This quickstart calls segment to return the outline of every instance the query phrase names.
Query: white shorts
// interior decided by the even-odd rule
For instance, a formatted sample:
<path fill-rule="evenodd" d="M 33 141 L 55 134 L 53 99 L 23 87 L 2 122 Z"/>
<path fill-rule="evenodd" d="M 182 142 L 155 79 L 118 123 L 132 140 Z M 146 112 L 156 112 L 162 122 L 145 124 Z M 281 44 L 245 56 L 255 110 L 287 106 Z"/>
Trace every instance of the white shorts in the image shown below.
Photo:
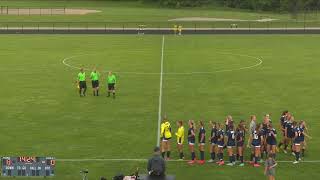
<path fill-rule="evenodd" d="M 260 148 L 262 146 L 258 145 L 260 146 L 253 146 L 256 148 Z"/>
<path fill-rule="evenodd" d="M 236 147 L 234 146 L 227 146 L 228 149 Z"/>
<path fill-rule="evenodd" d="M 199 143 L 198 145 L 200 146 L 201 145 L 205 145 L 205 143 Z"/>
<path fill-rule="evenodd" d="M 302 144 L 298 143 L 293 144 L 296 146 L 300 146 Z"/>
<path fill-rule="evenodd" d="M 225 146 L 218 145 L 219 148 L 223 148 Z"/>
<path fill-rule="evenodd" d="M 196 144 L 194 143 L 189 142 L 188 144 L 191 146 L 194 146 Z"/>

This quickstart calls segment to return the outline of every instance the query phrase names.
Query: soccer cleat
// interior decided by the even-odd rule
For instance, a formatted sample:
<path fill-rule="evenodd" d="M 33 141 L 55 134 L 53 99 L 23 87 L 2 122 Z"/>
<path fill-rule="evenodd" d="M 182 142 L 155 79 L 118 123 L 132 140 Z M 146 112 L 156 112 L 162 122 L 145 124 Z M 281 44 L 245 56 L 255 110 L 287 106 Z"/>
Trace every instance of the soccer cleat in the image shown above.
<path fill-rule="evenodd" d="M 218 165 L 221 166 L 225 164 L 224 161 L 220 161 Z"/>
<path fill-rule="evenodd" d="M 299 160 L 300 161 L 303 159 L 300 157 Z"/>
<path fill-rule="evenodd" d="M 260 164 L 255 164 L 252 166 L 256 167 L 260 167 Z"/>
<path fill-rule="evenodd" d="M 249 161 L 249 164 L 253 165 L 255 163 L 253 161 Z"/>
<path fill-rule="evenodd" d="M 300 162 L 298 161 L 294 161 L 293 164 L 298 164 Z"/>
<path fill-rule="evenodd" d="M 205 161 L 204 160 L 200 160 L 196 162 L 200 165 L 206 164 L 205 163 Z"/>
<path fill-rule="evenodd" d="M 287 151 L 285 150 L 282 151 L 286 154 L 287 154 Z"/>
<path fill-rule="evenodd" d="M 225 165 L 231 166 L 235 165 L 233 163 L 229 163 Z"/>
<path fill-rule="evenodd" d="M 295 153 L 294 152 L 290 153 L 294 156 L 295 156 Z"/>
<path fill-rule="evenodd" d="M 207 161 L 209 163 L 213 163 L 214 161 L 215 160 L 211 159 Z"/>
<path fill-rule="evenodd" d="M 244 163 L 242 163 L 238 165 L 241 167 L 244 166 Z"/>
<path fill-rule="evenodd" d="M 264 162 L 261 158 L 260 161 L 260 163 L 263 163 Z"/>

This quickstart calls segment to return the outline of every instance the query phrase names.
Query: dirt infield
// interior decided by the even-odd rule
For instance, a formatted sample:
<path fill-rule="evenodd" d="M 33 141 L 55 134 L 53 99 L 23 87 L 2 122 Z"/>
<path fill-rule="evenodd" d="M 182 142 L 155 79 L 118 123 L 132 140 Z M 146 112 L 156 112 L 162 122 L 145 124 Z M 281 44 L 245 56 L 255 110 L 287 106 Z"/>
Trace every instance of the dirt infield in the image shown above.
<path fill-rule="evenodd" d="M 1 8 L 0 11 L 0 15 L 84 15 L 92 13 L 97 13 L 102 12 L 97 10 L 83 9 L 79 9 L 61 8 Z"/>

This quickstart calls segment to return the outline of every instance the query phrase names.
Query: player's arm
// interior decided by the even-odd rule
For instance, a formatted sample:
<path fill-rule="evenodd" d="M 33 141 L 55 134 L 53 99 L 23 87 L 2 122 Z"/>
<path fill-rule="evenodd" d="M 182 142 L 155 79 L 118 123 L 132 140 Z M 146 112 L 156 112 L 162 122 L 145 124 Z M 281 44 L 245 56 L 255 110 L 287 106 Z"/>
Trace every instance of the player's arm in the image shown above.
<path fill-rule="evenodd" d="M 203 140 L 205 136 L 205 134 L 203 133 L 201 133 L 201 141 L 199 142 L 203 142 Z"/>
<path fill-rule="evenodd" d="M 261 138 L 261 145 L 264 143 L 265 139 L 262 135 Z"/>
<path fill-rule="evenodd" d="M 289 128 L 285 127 L 285 138 L 289 138 L 287 136 L 288 129 Z"/>

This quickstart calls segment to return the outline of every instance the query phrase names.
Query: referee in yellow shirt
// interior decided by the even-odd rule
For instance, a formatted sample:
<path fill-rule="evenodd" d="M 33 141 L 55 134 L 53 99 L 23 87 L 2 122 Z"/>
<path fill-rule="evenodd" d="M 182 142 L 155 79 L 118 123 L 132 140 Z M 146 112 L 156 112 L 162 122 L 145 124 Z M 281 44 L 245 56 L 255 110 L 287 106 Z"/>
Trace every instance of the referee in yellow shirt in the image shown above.
<path fill-rule="evenodd" d="M 177 137 L 177 144 L 180 160 L 183 160 L 184 158 L 183 149 L 184 135 L 184 131 L 183 120 L 182 122 L 181 120 L 177 122 L 178 130 L 175 134 Z"/>
<path fill-rule="evenodd" d="M 162 157 L 164 158 L 167 160 L 170 160 L 170 152 L 171 148 L 170 141 L 172 137 L 171 129 L 171 125 L 169 121 L 168 121 L 166 117 L 164 117 L 161 126 L 161 130 L 160 134 L 161 140 L 161 147 Z M 165 158 L 165 153 L 166 155 L 167 153 L 167 157 Z"/>

